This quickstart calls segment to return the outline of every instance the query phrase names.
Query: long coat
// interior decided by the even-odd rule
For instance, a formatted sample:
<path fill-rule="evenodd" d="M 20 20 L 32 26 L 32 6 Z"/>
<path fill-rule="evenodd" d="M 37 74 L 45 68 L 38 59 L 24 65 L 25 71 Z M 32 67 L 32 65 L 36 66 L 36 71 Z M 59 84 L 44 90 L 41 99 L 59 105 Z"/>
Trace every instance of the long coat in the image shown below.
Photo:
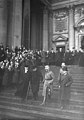
<path fill-rule="evenodd" d="M 4 69 L 4 74 L 2 84 L 3 86 L 7 86 L 8 78 L 8 73 L 9 71 L 7 67 L 5 68 Z"/>
<path fill-rule="evenodd" d="M 3 78 L 4 72 L 4 68 L 3 70 L 0 66 L 0 90 L 1 90 Z"/>
<path fill-rule="evenodd" d="M 14 84 L 18 84 L 19 80 L 19 71 L 20 73 L 19 68 L 14 68 L 14 71 L 12 72 L 14 72 L 12 81 Z"/>
<path fill-rule="evenodd" d="M 60 90 L 59 91 L 59 99 L 60 105 L 61 103 L 64 107 L 66 104 L 69 104 L 70 96 L 70 91 L 71 85 L 73 81 L 72 77 L 69 73 L 68 75 L 68 71 L 67 74 L 60 74 L 59 77 Z"/>
<path fill-rule="evenodd" d="M 31 73 L 31 88 L 33 93 L 37 93 L 39 90 L 40 81 L 44 80 L 43 79 L 43 78 L 42 74 L 38 68 L 34 69 L 33 69 Z"/>
<path fill-rule="evenodd" d="M 28 88 L 30 79 L 31 77 L 31 73 L 29 69 L 26 73 L 25 70 L 25 63 L 23 62 L 20 67 L 20 78 L 19 83 L 17 87 L 17 91 L 16 91 L 15 95 L 20 97 L 24 99 L 25 98 L 26 98 Z"/>

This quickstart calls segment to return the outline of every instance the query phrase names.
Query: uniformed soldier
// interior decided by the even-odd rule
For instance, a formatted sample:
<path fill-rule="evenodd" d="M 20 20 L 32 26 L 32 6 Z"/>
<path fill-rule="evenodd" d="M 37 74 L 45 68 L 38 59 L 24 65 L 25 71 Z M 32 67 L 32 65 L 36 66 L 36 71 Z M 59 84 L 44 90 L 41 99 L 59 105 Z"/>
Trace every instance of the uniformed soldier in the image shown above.
<path fill-rule="evenodd" d="M 47 87 L 50 87 L 52 93 L 52 86 L 53 88 L 52 84 L 53 86 L 54 74 L 50 69 L 49 65 L 46 65 L 45 68 L 46 73 L 45 74 L 44 82 L 42 96 L 43 94 L 43 101 L 41 105 L 45 104 L 46 100 L 46 96 L 47 94 L 46 95 Z"/>

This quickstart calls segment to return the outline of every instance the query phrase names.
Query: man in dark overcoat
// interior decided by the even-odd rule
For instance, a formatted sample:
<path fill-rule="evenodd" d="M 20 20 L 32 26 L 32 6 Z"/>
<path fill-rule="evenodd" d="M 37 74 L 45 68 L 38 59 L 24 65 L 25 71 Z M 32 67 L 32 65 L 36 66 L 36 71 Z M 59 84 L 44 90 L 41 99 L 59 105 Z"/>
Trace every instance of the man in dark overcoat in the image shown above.
<path fill-rule="evenodd" d="M 36 100 L 38 97 L 38 95 L 40 83 L 43 79 L 42 73 L 41 72 L 39 68 L 35 65 L 35 67 L 34 65 L 31 73 L 31 79 L 30 84 L 31 82 L 31 87 L 33 95 L 33 98 Z"/>
<path fill-rule="evenodd" d="M 25 60 L 21 63 L 20 68 L 20 73 L 19 84 L 17 88 L 17 90 L 15 94 L 15 95 L 20 97 L 24 100 L 25 99 L 27 95 L 27 91 L 29 86 L 29 82 L 31 77 L 30 67 L 28 59 L 26 62 Z"/>
<path fill-rule="evenodd" d="M 3 62 L 0 62 L 0 92 L 2 89 L 2 84 L 4 72 L 4 67 Z"/>
<path fill-rule="evenodd" d="M 71 85 L 73 81 L 72 77 L 68 71 L 67 67 L 64 62 L 63 64 L 62 62 L 62 68 L 60 70 L 59 77 L 58 78 L 60 86 L 58 87 L 60 87 L 59 94 L 59 100 L 61 109 L 68 107 L 66 106 L 69 105 L 70 95 L 70 91 Z"/>

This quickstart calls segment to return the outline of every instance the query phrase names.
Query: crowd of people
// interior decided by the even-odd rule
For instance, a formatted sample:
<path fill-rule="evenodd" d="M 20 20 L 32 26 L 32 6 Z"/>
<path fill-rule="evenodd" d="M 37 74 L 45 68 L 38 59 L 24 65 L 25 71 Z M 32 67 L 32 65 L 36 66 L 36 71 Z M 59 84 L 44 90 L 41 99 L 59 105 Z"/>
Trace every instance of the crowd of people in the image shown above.
<path fill-rule="evenodd" d="M 39 65 L 37 66 L 42 65 L 47 65 L 45 64 L 52 65 L 61 66 L 61 63 L 64 62 L 66 63 L 66 65 L 80 64 L 80 58 L 83 62 L 84 54 L 84 50 L 81 49 L 78 51 L 73 48 L 73 50 L 72 51 L 68 49 L 65 52 L 60 49 L 61 50 L 54 51 L 53 49 L 45 51 L 43 50 L 32 50 L 28 49 L 28 51 L 25 47 L 21 46 L 23 47 L 17 47 L 17 46 L 13 49 L 11 49 L 7 46 L 5 49 L 4 47 L 1 43 L 0 46 L 0 62 L 6 60 L 11 61 L 15 58 L 16 59 L 17 57 L 17 60 L 25 58 L 24 57 L 25 55 L 28 59 L 32 59 L 35 63 L 36 62 L 35 64 Z"/>
<path fill-rule="evenodd" d="M 4 47 L 1 43 L 0 45 L 0 92 L 3 86 L 8 87 L 12 85 L 13 84 L 17 89 L 15 95 L 20 97 L 24 99 L 26 98 L 28 93 L 27 94 L 30 84 L 31 86 L 32 91 L 33 95 L 33 98 L 36 100 L 38 98 L 38 94 L 39 90 L 40 81 L 43 81 L 43 77 L 41 71 L 40 72 L 39 66 L 43 66 L 44 67 L 46 65 L 50 65 L 61 66 L 62 61 L 63 62 L 67 65 L 77 64 L 84 65 L 83 60 L 84 52 L 82 51 L 77 52 L 76 50 L 70 51 L 71 50 L 67 50 L 65 53 L 61 51 L 54 52 L 53 49 L 51 51 L 37 50 L 28 50 L 24 47 L 14 47 L 16 48 L 12 50 L 7 46 L 4 50 Z M 45 99 L 46 95 L 45 88 L 47 82 L 43 82 L 45 83 L 43 89 L 43 97 L 44 95 L 43 103 L 45 103 Z M 51 71 L 50 72 L 51 74 L 54 74 Z M 52 76 L 53 79 L 53 75 Z M 49 72 L 48 70 L 47 71 Z"/>

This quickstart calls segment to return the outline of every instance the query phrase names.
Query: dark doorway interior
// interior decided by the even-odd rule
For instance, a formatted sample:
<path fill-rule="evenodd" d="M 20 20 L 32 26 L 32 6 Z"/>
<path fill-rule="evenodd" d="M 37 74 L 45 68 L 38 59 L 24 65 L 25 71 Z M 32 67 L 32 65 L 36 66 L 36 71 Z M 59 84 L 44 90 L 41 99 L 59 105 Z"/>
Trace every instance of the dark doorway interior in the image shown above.
<path fill-rule="evenodd" d="M 65 52 L 65 46 L 57 46 L 56 49 L 57 51 L 61 52 Z"/>
<path fill-rule="evenodd" d="M 84 49 L 84 36 L 81 36 L 81 48 Z"/>

